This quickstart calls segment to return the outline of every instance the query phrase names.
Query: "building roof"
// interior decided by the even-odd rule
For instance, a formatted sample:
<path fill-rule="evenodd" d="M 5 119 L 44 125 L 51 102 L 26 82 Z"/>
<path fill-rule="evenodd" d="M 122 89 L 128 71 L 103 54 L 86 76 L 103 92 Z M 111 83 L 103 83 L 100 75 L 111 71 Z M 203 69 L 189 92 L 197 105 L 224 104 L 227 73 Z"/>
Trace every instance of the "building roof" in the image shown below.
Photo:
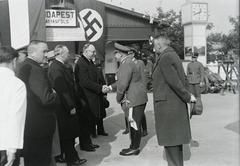
<path fill-rule="evenodd" d="M 149 21 L 150 21 L 151 17 L 150 19 L 150 16 L 136 12 L 132 10 L 130 10 L 116 6 L 108 4 L 105 3 L 105 7 L 111 9 L 124 13 L 132 15 L 140 18 L 145 19 Z M 153 22 L 156 23 L 160 22 L 155 18 L 153 18 Z"/>

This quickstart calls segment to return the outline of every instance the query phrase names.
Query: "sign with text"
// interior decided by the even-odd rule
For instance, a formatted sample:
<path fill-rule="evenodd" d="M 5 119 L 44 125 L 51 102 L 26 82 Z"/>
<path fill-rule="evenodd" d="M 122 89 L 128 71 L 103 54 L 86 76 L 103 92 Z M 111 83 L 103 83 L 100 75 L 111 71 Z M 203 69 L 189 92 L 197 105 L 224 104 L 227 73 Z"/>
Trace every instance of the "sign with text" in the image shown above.
<path fill-rule="evenodd" d="M 46 31 L 46 41 L 86 41 L 83 29 L 79 28 L 48 28 L 47 26 Z"/>
<path fill-rule="evenodd" d="M 45 10 L 45 18 L 46 26 L 76 26 L 76 14 L 75 10 Z"/>

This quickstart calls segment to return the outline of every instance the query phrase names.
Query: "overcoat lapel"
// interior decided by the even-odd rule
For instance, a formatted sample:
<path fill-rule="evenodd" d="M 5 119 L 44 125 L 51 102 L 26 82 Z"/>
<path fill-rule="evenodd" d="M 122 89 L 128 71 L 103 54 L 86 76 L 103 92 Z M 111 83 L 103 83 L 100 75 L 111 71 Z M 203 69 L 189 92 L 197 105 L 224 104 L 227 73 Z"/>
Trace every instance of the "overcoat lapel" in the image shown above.
<path fill-rule="evenodd" d="M 154 65 L 152 72 L 153 73 L 156 67 L 157 67 L 161 57 L 162 57 L 163 54 L 160 54 L 157 59 L 155 64 Z"/>
<path fill-rule="evenodd" d="M 94 72 L 97 76 L 97 72 L 96 68 L 93 63 L 92 63 L 83 55 L 81 56 L 83 59 L 90 67 Z"/>
<path fill-rule="evenodd" d="M 157 67 L 160 60 L 163 55 L 168 52 L 172 52 L 174 50 L 170 47 L 167 47 L 158 57 L 155 64 L 154 65 L 152 73 L 153 73 L 156 67 Z"/>
<path fill-rule="evenodd" d="M 72 75 L 65 65 L 57 60 L 54 60 L 54 62 L 62 67 L 64 72 L 66 72 L 69 77 L 72 82 L 73 80 L 73 76 Z"/>

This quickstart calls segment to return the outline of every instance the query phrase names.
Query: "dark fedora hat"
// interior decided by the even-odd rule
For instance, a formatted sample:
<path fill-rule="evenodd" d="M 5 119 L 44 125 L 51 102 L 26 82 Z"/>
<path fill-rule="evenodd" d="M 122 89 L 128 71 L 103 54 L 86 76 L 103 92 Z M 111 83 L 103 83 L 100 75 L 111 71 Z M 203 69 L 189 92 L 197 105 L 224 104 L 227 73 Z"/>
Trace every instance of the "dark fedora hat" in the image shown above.
<path fill-rule="evenodd" d="M 103 104 L 104 108 L 108 108 L 110 105 L 110 103 L 104 96 L 103 100 Z"/>

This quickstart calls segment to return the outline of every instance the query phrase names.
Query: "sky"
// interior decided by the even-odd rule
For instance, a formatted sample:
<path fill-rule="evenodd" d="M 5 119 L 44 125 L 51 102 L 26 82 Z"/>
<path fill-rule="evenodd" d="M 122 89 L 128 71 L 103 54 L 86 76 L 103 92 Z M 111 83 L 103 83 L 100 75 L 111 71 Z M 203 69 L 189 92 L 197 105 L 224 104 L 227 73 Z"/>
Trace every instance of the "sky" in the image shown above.
<path fill-rule="evenodd" d="M 198 2 L 207 2 L 208 4 L 208 8 L 209 14 L 208 21 L 213 23 L 214 27 L 209 31 L 208 29 L 207 33 L 223 33 L 227 35 L 232 28 L 233 30 L 233 26 L 230 23 L 228 18 L 229 16 L 236 17 L 239 15 L 239 0 L 198 0 Z M 148 13 L 149 15 L 153 16 L 157 14 L 156 8 L 161 6 L 164 12 L 168 11 L 172 9 L 177 12 L 181 11 L 181 6 L 186 3 L 187 0 L 97 0 L 103 2 L 124 8 L 131 10 L 132 8 L 137 12 L 144 14 Z"/>

